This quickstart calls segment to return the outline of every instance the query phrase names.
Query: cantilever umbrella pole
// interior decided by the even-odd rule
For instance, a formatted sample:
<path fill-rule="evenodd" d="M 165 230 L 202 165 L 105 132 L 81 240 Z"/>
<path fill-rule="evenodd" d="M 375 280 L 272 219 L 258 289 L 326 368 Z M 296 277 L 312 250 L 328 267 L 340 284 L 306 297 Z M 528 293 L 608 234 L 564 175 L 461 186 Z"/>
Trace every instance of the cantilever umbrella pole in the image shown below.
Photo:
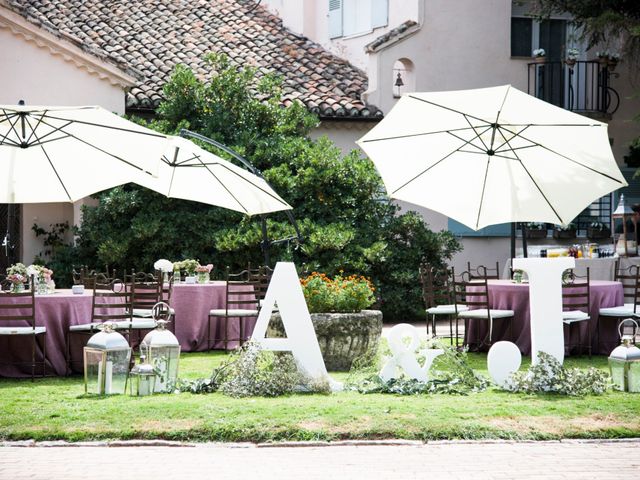
<path fill-rule="evenodd" d="M 227 153 L 240 162 L 253 174 L 260 178 L 270 187 L 271 187 L 264 178 L 260 170 L 258 169 L 246 159 L 235 151 L 227 146 L 201 134 L 185 129 L 181 129 L 180 136 L 184 138 L 194 138 L 213 146 Z M 265 263 L 268 266 L 270 262 L 270 248 L 272 245 L 295 239 L 301 244 L 303 241 L 303 237 L 300 231 L 296 220 L 291 210 L 284 210 L 285 214 L 295 230 L 295 236 L 283 239 L 275 240 L 269 240 L 266 218 L 266 215 L 260 215 L 261 228 L 263 239 L 261 243 L 264 255 Z"/>

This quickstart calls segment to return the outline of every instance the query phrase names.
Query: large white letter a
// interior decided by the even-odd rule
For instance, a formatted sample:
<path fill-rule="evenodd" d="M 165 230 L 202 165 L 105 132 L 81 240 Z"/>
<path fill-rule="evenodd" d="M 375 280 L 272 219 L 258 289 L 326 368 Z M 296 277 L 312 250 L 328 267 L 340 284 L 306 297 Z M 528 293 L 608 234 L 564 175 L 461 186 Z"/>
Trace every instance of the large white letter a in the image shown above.
<path fill-rule="evenodd" d="M 260 344 L 264 350 L 281 351 L 291 351 L 299 368 L 312 378 L 328 380 L 333 391 L 342 390 L 342 384 L 333 380 L 328 374 L 317 340 L 311 319 L 296 270 L 294 264 L 289 262 L 278 262 L 273 273 L 265 298 L 253 332 L 252 339 Z M 286 338 L 266 338 L 267 328 L 276 304 L 278 308 L 286 334 Z"/>

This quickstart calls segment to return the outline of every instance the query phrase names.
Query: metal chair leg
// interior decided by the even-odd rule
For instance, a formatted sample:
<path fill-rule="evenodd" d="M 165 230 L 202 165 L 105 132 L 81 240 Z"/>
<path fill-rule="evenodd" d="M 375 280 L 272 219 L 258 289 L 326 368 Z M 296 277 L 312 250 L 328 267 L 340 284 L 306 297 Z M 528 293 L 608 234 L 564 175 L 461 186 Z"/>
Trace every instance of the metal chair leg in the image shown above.
<path fill-rule="evenodd" d="M 210 336 L 211 331 L 211 322 L 212 316 L 210 315 L 208 316 L 207 333 L 207 350 L 211 350 L 211 339 L 210 341 L 211 335 Z"/>
<path fill-rule="evenodd" d="M 36 336 L 34 333 L 32 336 L 32 379 L 31 377 L 32 382 L 34 382 L 35 376 L 35 354 L 36 340 Z"/>
<path fill-rule="evenodd" d="M 46 358 L 47 360 L 46 353 L 46 331 L 43 335 L 43 378 L 46 377 Z"/>

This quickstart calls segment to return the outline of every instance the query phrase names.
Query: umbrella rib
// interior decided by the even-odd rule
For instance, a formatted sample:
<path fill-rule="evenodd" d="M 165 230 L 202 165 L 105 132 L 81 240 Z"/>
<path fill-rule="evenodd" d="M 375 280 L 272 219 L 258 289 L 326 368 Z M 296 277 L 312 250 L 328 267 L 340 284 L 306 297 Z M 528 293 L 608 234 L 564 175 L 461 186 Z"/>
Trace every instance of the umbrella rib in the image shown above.
<path fill-rule="evenodd" d="M 508 85 L 502 102 L 500 107 L 497 113 L 495 122 L 496 126 L 498 124 L 500 115 L 503 107 L 506 102 L 507 97 L 510 91 L 511 87 L 512 86 Z M 494 129 L 493 135 L 495 135 L 495 131 Z M 492 145 L 493 147 L 493 142 Z"/>
<path fill-rule="evenodd" d="M 507 143 L 507 141 L 506 137 L 501 131 L 500 133 L 501 135 L 505 141 L 495 149 L 493 150 L 498 151 Z M 524 132 L 530 126 L 527 126 L 521 130 L 516 134 L 514 133 L 515 136 L 520 136 L 522 132 Z M 501 128 L 501 124 L 498 128 L 499 129 Z M 509 132 L 512 133 L 514 132 Z"/>
<path fill-rule="evenodd" d="M 42 151 L 50 165 L 56 176 L 60 184 L 64 190 L 70 202 L 72 202 L 73 201 L 69 193 L 58 172 L 51 159 L 43 146 L 41 146 Z M 38 139 L 37 135 L 36 134 L 36 139 Z"/>
<path fill-rule="evenodd" d="M 490 124 L 491 122 L 481 118 L 473 116 L 446 106 L 440 105 L 430 101 L 416 97 L 412 95 L 406 95 L 410 98 L 427 103 L 440 108 L 456 113 L 460 114 L 466 117 L 468 116 L 468 117 L 481 121 L 487 124 Z"/>
<path fill-rule="evenodd" d="M 478 138 L 486 149 L 488 149 L 488 148 L 484 141 L 480 136 L 477 131 L 473 126 L 465 114 L 462 114 L 464 118 L 476 134 L 476 138 Z M 484 133 L 488 130 L 486 130 L 482 133 Z"/>
<path fill-rule="evenodd" d="M 249 183 L 251 185 L 255 188 L 261 191 L 275 200 L 281 204 L 287 204 L 284 201 L 259 185 L 255 184 L 251 179 L 248 179 L 238 173 L 223 163 L 219 162 L 215 162 L 210 164 L 205 164 L 201 159 L 201 157 L 194 154 L 195 158 L 213 175 L 215 176 L 208 167 L 208 165 L 219 165 L 220 167 L 225 169 L 245 182 Z M 220 180 L 215 178 L 224 186 Z"/>
<path fill-rule="evenodd" d="M 3 137 L 3 141 L 8 138 L 10 131 L 13 131 L 15 134 L 17 139 L 19 140 L 20 136 L 18 132 L 15 128 L 15 124 L 17 124 L 19 117 L 20 116 L 16 115 L 16 119 L 13 123 L 7 118 L 11 130 L 7 132 L 7 134 Z M 10 142 L 15 146 L 20 146 L 20 143 L 9 139 L 9 143 Z M 5 115 L 6 117 L 6 112 Z"/>
<path fill-rule="evenodd" d="M 175 146 L 175 148 L 173 160 L 173 164 L 172 164 L 168 162 L 167 163 L 174 168 L 172 168 L 172 173 L 169 188 L 167 193 L 167 197 L 170 197 L 171 192 L 175 175 L 175 165 L 179 152 L 180 147 Z M 162 158 L 165 159 L 165 157 L 163 154 Z"/>
<path fill-rule="evenodd" d="M 92 126 L 131 133 L 150 136 L 157 137 L 166 138 L 166 135 L 158 133 L 151 131 L 140 131 L 126 128 L 100 124 L 79 120 L 53 116 L 51 115 L 44 115 L 43 113 L 43 118 L 53 119 L 57 120 L 68 121 L 74 123 Z"/>
<path fill-rule="evenodd" d="M 480 217 L 482 209 L 486 187 L 487 180 L 488 176 L 488 172 L 490 165 L 491 160 L 491 156 L 488 156 L 484 179 L 483 182 L 482 191 L 481 195 L 475 227 L 478 228 L 479 222 Z"/>
<path fill-rule="evenodd" d="M 485 150 L 478 146 L 472 143 L 468 144 L 473 147 L 478 149 L 478 151 L 472 153 L 477 153 L 486 154 L 486 150 Z M 456 135 L 452 133 L 448 132 L 449 134 L 458 139 L 464 142 L 466 141 L 466 139 L 462 137 Z"/>
<path fill-rule="evenodd" d="M 604 125 L 599 123 L 593 124 L 569 124 L 565 123 L 561 124 L 519 124 L 505 123 L 501 123 L 500 126 L 522 127 L 526 126 L 541 127 L 551 126 L 556 127 L 560 126 L 565 127 L 601 127 Z"/>
<path fill-rule="evenodd" d="M 36 124 L 35 128 L 31 126 L 31 124 L 27 119 L 27 121 L 32 129 L 32 131 L 27 140 L 26 139 L 26 143 L 30 143 L 29 142 L 34 135 L 36 130 L 42 121 L 43 115 L 41 115 L 37 123 Z M 46 112 L 47 111 L 43 112 L 46 113 Z"/>
<path fill-rule="evenodd" d="M 514 155 L 519 162 L 521 166 L 527 174 L 532 182 L 538 190 L 559 221 L 560 224 L 563 224 L 564 222 L 541 188 L 535 180 L 532 175 L 522 161 L 515 151 L 512 151 Z M 508 140 L 501 134 L 509 146 L 510 146 L 509 140 Z"/>
<path fill-rule="evenodd" d="M 504 153 L 504 152 L 520 150 L 537 147 L 537 145 L 525 145 L 527 146 L 509 148 L 505 150 L 497 150 L 494 152 L 499 153 Z"/>
<path fill-rule="evenodd" d="M 623 182 L 605 173 L 601 172 L 578 161 L 564 155 L 534 141 L 529 138 L 520 135 L 516 135 L 521 138 L 530 142 L 534 145 L 561 157 L 577 165 L 579 165 L 586 169 L 605 177 L 610 179 L 620 184 L 624 183 Z M 504 129 L 511 133 L 508 129 Z"/>
<path fill-rule="evenodd" d="M 126 160 L 104 150 L 99 147 L 92 144 L 70 133 L 65 131 L 60 129 L 61 132 L 78 141 L 105 154 L 118 160 L 136 169 L 145 172 L 150 173 L 146 171 L 141 167 L 136 165 Z M 43 123 L 53 128 L 55 128 L 47 123 L 43 119 Z"/>
<path fill-rule="evenodd" d="M 473 129 L 473 127 L 466 127 L 462 128 L 430 132 L 426 132 L 413 134 L 401 135 L 397 136 L 380 138 L 363 140 L 361 143 L 367 143 L 387 140 L 391 140 L 409 138 L 413 137 L 431 135 L 444 133 L 448 133 L 456 131 L 463 131 Z"/>
<path fill-rule="evenodd" d="M 36 146 L 41 144 L 63 139 L 68 137 L 70 135 L 62 130 L 62 128 L 65 128 L 72 123 L 71 121 L 67 122 L 64 126 L 56 127 L 45 122 L 43 122 L 43 117 L 41 117 L 38 124 L 43 123 L 48 126 L 52 128 L 53 130 L 40 137 L 35 136 L 38 141 L 28 146 Z M 58 132 L 62 133 L 66 136 L 50 139 L 43 142 L 42 140 Z M 35 128 L 31 126 L 31 124 L 27 119 L 27 121 L 32 129 L 32 134 L 27 141 L 32 137 L 38 125 Z"/>
<path fill-rule="evenodd" d="M 248 211 L 244 206 L 217 176 L 213 173 L 209 167 L 203 164 L 204 167 L 210 174 L 224 189 L 233 199 L 242 209 L 248 215 Z M 200 158 L 196 155 L 197 160 L 203 163 Z"/>
<path fill-rule="evenodd" d="M 405 187 L 410 183 L 414 181 L 421 176 L 448 158 L 455 153 L 459 151 L 480 135 L 487 131 L 492 127 L 488 127 L 487 129 L 479 134 L 475 137 L 467 141 L 462 145 L 445 156 L 433 164 L 423 171 L 419 173 L 415 176 L 393 191 L 391 194 L 396 194 L 400 190 Z"/>

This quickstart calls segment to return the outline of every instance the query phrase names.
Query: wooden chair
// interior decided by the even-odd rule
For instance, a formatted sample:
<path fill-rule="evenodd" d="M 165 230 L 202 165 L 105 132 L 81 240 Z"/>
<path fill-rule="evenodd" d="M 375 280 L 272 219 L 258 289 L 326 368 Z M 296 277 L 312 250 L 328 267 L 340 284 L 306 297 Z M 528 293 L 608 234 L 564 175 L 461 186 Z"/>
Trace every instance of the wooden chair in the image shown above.
<path fill-rule="evenodd" d="M 615 321 L 615 328 L 618 329 L 619 325 L 624 319 L 636 317 L 640 315 L 640 267 L 633 265 L 626 269 L 621 269 L 618 260 L 615 266 L 615 271 L 614 280 L 620 282 L 623 288 L 623 305 L 613 307 L 601 308 L 599 311 L 599 315 L 597 323 L 596 338 L 597 351 L 600 352 L 601 338 L 601 324 L 604 320 L 610 322 Z M 616 347 L 620 339 L 615 345 L 611 345 L 611 350 Z"/>
<path fill-rule="evenodd" d="M 590 302 L 590 270 L 587 266 L 586 276 L 580 277 L 571 272 L 569 280 L 563 283 L 562 288 L 562 303 L 563 307 L 562 318 L 566 333 L 566 346 L 569 354 L 574 346 L 580 349 L 580 354 L 584 345 L 582 342 L 582 336 L 580 326 L 581 322 L 589 322 L 590 318 L 589 312 Z M 571 341 L 571 336 L 572 326 L 578 324 L 578 343 L 574 345 Z M 590 359 L 592 354 L 591 341 L 591 330 L 587 324 L 587 350 Z"/>
<path fill-rule="evenodd" d="M 18 337 L 20 338 L 31 337 L 31 361 L 27 362 L 19 361 L 6 363 L 13 365 L 31 365 L 31 379 L 34 380 L 36 367 L 38 364 L 42 364 L 42 376 L 46 376 L 46 327 L 42 326 L 36 326 L 35 301 L 34 290 L 33 288 L 20 293 L 10 293 L 10 282 L 4 279 L 0 280 L 0 292 L 2 293 L 0 305 L 0 336 L 7 337 Z M 42 361 L 36 361 L 37 337 L 42 337 Z M 31 286 L 34 280 L 32 276 Z"/>
<path fill-rule="evenodd" d="M 229 341 L 238 341 L 241 346 L 246 341 L 245 334 L 244 323 L 245 318 L 258 317 L 260 305 L 259 296 L 256 292 L 259 286 L 257 281 L 251 277 L 250 271 L 246 270 L 236 274 L 230 274 L 227 268 L 225 294 L 226 304 L 224 309 L 214 309 L 210 310 L 208 318 L 207 341 L 207 347 L 211 350 L 211 324 L 213 318 L 220 318 L 223 324 L 223 335 L 224 349 L 227 349 Z M 229 321 L 237 317 L 239 324 L 239 338 L 235 339 L 229 339 Z"/>
<path fill-rule="evenodd" d="M 428 264 L 425 263 L 420 265 L 419 272 L 422 288 L 422 293 L 426 315 L 426 324 L 427 336 L 429 333 L 429 325 L 431 322 L 431 330 L 433 338 L 437 336 L 436 327 L 436 320 L 439 315 L 449 320 L 450 334 L 453 343 L 453 338 L 457 346 L 459 336 L 457 312 L 467 311 L 467 307 L 463 305 L 454 305 L 453 293 L 451 287 L 451 276 L 449 271 L 445 270 L 438 270 Z M 455 319 L 455 338 L 453 325 Z"/>
<path fill-rule="evenodd" d="M 453 290 L 455 298 L 454 306 L 456 310 L 456 317 L 465 321 L 465 334 L 468 345 L 469 331 L 468 327 L 469 320 L 486 321 L 489 328 L 487 340 L 483 339 L 478 343 L 478 349 L 485 345 L 492 346 L 493 340 L 493 332 L 494 320 L 499 319 L 508 323 L 509 333 L 509 340 L 513 339 L 513 322 L 514 312 L 511 310 L 491 309 L 489 303 L 489 297 L 488 278 L 486 276 L 479 278 L 466 271 L 456 277 L 452 268 L 453 282 Z M 464 306 L 465 310 L 460 310 L 460 305 Z"/>
<path fill-rule="evenodd" d="M 474 268 L 471 267 L 471 263 L 467 261 L 467 272 L 469 272 L 470 278 L 471 280 L 478 279 L 496 280 L 500 279 L 499 261 L 495 263 L 495 268 L 489 268 L 483 265 L 480 265 Z"/>
<path fill-rule="evenodd" d="M 115 279 L 105 284 L 99 283 L 97 278 L 94 278 L 92 288 L 93 293 L 92 304 L 92 313 L 88 323 L 75 325 L 71 325 L 67 334 L 66 345 L 67 363 L 70 367 L 72 363 L 71 354 L 71 339 L 72 335 L 80 335 L 91 336 L 99 331 L 102 323 L 109 321 L 113 323 L 117 330 L 121 323 L 131 322 L 132 314 L 131 293 L 126 290 L 123 280 Z"/>
<path fill-rule="evenodd" d="M 267 266 L 260 266 L 252 269 L 250 264 L 248 267 L 249 276 L 249 280 L 254 286 L 254 291 L 259 303 L 259 309 L 261 308 L 274 270 Z"/>

